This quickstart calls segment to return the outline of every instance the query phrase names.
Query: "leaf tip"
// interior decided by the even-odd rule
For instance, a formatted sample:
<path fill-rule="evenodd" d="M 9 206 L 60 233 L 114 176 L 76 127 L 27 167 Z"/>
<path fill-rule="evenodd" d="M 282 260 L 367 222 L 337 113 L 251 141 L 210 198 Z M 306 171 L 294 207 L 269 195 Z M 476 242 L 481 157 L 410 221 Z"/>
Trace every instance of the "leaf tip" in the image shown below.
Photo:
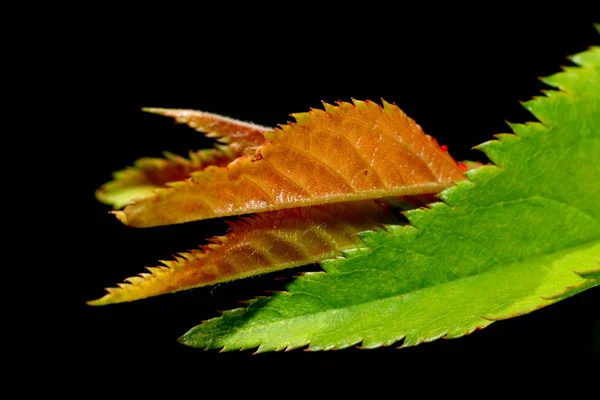
<path fill-rule="evenodd" d="M 177 341 L 179 344 L 187 346 L 190 346 L 190 342 L 188 334 L 190 332 L 187 332 L 178 338 Z"/>
<path fill-rule="evenodd" d="M 380 99 L 381 103 L 384 108 L 392 106 L 396 106 L 397 105 L 393 102 L 391 102 L 391 103 L 387 101 L 382 97 Z"/>
<path fill-rule="evenodd" d="M 92 300 L 86 301 L 86 304 L 90 306 L 101 306 L 111 304 L 114 302 L 111 299 L 112 296 L 109 293 L 104 296 L 100 298 Z"/>
<path fill-rule="evenodd" d="M 125 225 L 128 225 L 127 216 L 124 211 L 112 211 L 108 213 L 115 215 L 118 220 Z"/>
<path fill-rule="evenodd" d="M 154 114 L 156 114 L 166 116 L 168 115 L 168 110 L 164 108 L 150 107 L 142 107 L 141 110 L 143 112 Z"/>
<path fill-rule="evenodd" d="M 95 199 L 103 204 L 112 205 L 112 203 L 108 197 L 107 194 L 106 188 L 106 184 L 98 188 L 94 193 Z"/>

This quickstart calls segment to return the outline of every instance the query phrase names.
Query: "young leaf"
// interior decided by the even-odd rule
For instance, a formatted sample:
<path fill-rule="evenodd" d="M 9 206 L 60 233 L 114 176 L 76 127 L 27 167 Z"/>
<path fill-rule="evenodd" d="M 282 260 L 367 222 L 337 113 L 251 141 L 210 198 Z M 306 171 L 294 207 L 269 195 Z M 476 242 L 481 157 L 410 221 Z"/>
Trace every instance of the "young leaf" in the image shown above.
<path fill-rule="evenodd" d="M 147 268 L 150 272 L 129 278 L 117 288 L 107 288 L 108 294 L 101 298 L 87 303 L 93 306 L 132 301 L 154 296 L 232 280 L 298 266 L 341 255 L 341 251 L 361 247 L 362 243 L 357 233 L 378 228 L 382 229 L 384 224 L 399 224 L 398 219 L 393 216 L 384 205 L 375 201 L 365 201 L 280 210 L 255 215 L 230 224 L 230 230 L 226 236 L 213 238 L 210 243 L 201 249 L 183 253 L 173 261 L 163 261 L 164 266 Z"/>
<path fill-rule="evenodd" d="M 257 148 L 265 144 L 266 140 L 264 136 L 264 132 L 268 131 L 272 128 L 238 120 L 212 113 L 201 111 L 182 109 L 150 108 L 143 108 L 144 111 L 174 118 L 177 122 L 186 124 L 190 127 L 204 133 L 208 137 L 213 138 L 222 143 L 227 144 L 236 154 L 254 154 Z"/>
<path fill-rule="evenodd" d="M 206 149 L 189 153 L 189 159 L 169 153 L 165 153 L 165 158 L 154 158 L 146 157 L 136 160 L 133 167 L 129 167 L 113 174 L 113 180 L 102 185 L 96 192 L 96 198 L 103 203 L 111 205 L 117 210 L 131 203 L 136 199 L 152 196 L 156 189 L 165 187 L 167 183 L 187 179 L 193 171 L 201 170 L 210 165 L 225 166 L 239 156 L 226 146 L 220 146 L 213 149 Z"/>
<path fill-rule="evenodd" d="M 600 284 L 600 210 L 598 206 L 600 167 L 600 54 L 600 48 L 594 47 L 571 58 L 578 66 L 543 80 L 559 89 L 524 104 L 541 122 L 510 125 L 515 134 L 505 134 L 478 147 L 496 164 L 468 172 L 469 181 L 461 182 L 440 194 L 443 202 L 432 204 L 429 208 L 406 213 L 413 226 L 391 227 L 387 230 L 361 234 L 367 249 L 345 253 L 345 257 L 321 263 L 325 271 L 303 275 L 288 286 L 288 291 L 255 300 L 247 308 L 229 311 L 192 329 L 180 339 L 183 344 L 202 348 L 241 349 L 258 348 L 258 352 L 296 348 L 308 345 L 309 351 L 342 348 L 361 343 L 366 348 L 390 345 L 402 339 L 404 347 L 441 338 L 457 338 L 498 320 L 524 314 Z"/>
<path fill-rule="evenodd" d="M 212 138 L 216 138 L 221 144 L 212 149 L 205 149 L 189 153 L 189 159 L 169 153 L 165 153 L 165 158 L 142 158 L 136 161 L 132 167 L 113 173 L 113 180 L 105 184 L 96 191 L 96 197 L 99 201 L 111 205 L 117 210 L 137 199 L 152 196 L 156 189 L 165 187 L 167 183 L 187 179 L 192 172 L 202 170 L 209 166 L 223 167 L 243 154 L 254 152 L 257 147 L 267 142 L 263 134 L 269 128 L 233 119 L 212 113 L 190 110 L 154 108 L 145 108 L 144 111 L 155 113 L 175 118 L 177 122 L 184 123 Z"/>
<path fill-rule="evenodd" d="M 268 143 L 257 150 L 254 157 L 244 156 L 237 159 L 226 167 L 210 167 L 192 174 L 189 180 L 168 184 L 169 188 L 158 190 L 154 196 L 141 199 L 115 214 L 123 223 L 136 227 L 145 227 L 186 222 L 196 220 L 304 206 L 387 197 L 436 193 L 457 181 L 465 179 L 461 168 L 439 145 L 397 107 L 385 102 L 383 107 L 373 102 L 354 101 L 354 104 L 340 102 L 337 107 L 324 103 L 325 111 L 319 110 L 294 115 L 297 122 L 265 133 Z"/>

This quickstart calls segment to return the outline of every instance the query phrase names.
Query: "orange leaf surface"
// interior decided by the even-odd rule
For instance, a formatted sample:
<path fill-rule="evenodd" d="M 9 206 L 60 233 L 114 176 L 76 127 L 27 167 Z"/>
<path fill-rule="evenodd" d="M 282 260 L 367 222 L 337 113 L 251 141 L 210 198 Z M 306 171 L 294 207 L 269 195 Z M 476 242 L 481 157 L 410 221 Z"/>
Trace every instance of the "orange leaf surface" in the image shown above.
<path fill-rule="evenodd" d="M 87 303 L 91 305 L 102 305 L 131 301 L 173 292 L 232 280 L 298 266 L 338 256 L 342 250 L 358 248 L 363 244 L 356 233 L 383 227 L 384 224 L 399 224 L 398 220 L 388 212 L 387 207 L 376 201 L 362 201 L 273 211 L 255 215 L 230 224 L 230 230 L 226 236 L 213 238 L 212 243 L 204 246 L 200 249 L 181 254 L 173 261 L 162 261 L 164 266 L 146 268 L 151 272 L 126 279 L 126 283 L 119 284 L 117 288 L 107 288 L 108 294 L 99 299 Z"/>
<path fill-rule="evenodd" d="M 131 226 L 144 227 L 180 223 L 196 220 L 313 205 L 389 197 L 437 193 L 456 181 L 465 179 L 463 171 L 447 153 L 411 119 L 396 106 L 383 101 L 383 107 L 370 101 L 354 101 L 354 104 L 339 102 L 337 106 L 324 104 L 325 110 L 312 110 L 308 113 L 294 114 L 295 122 L 264 133 L 268 142 L 257 150 L 254 156 L 244 155 L 224 167 L 210 166 L 201 171 L 193 172 L 189 180 L 169 183 L 167 188 L 157 190 L 153 196 L 141 199 L 115 213 L 122 222 Z"/>
<path fill-rule="evenodd" d="M 165 187 L 166 183 L 187 179 L 192 172 L 202 170 L 210 165 L 219 166 L 225 166 L 247 151 L 254 152 L 258 146 L 266 143 L 263 133 L 270 128 L 225 117 L 212 113 L 189 110 L 154 108 L 145 108 L 146 111 L 172 117 L 181 123 L 186 123 L 191 127 L 201 132 L 205 132 L 207 137 L 215 138 L 226 145 L 218 145 L 212 149 L 205 149 L 189 153 L 189 159 L 169 153 L 165 153 L 165 158 L 142 158 L 136 161 L 133 166 L 113 174 L 113 180 L 105 184 L 96 191 L 96 198 L 101 202 L 112 205 L 115 209 L 119 209 L 137 199 L 152 196 L 155 189 Z"/>

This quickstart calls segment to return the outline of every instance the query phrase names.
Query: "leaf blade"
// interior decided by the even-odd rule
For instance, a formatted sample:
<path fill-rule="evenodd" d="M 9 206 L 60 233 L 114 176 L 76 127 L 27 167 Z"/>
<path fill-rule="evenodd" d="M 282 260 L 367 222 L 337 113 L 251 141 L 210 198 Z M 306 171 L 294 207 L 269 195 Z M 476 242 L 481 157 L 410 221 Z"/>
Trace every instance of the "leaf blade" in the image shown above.
<path fill-rule="evenodd" d="M 357 234 L 366 230 L 383 229 L 384 224 L 399 224 L 397 218 L 393 216 L 385 205 L 374 201 L 357 202 L 281 210 L 252 216 L 230 224 L 230 230 L 226 236 L 213 238 L 210 244 L 180 255 L 171 261 L 164 261 L 162 266 L 147 268 L 151 272 L 128 278 L 116 288 L 107 288 L 108 293 L 101 298 L 89 301 L 88 305 L 104 305 L 138 300 L 150 297 L 243 278 L 308 264 L 340 255 L 342 251 L 359 248 L 363 244 Z"/>
<path fill-rule="evenodd" d="M 192 174 L 190 181 L 172 183 L 169 188 L 157 191 L 155 196 L 143 199 L 115 214 L 121 221 L 129 226 L 144 227 L 188 222 L 194 220 L 227 216 L 328 203 L 374 199 L 384 197 L 436 193 L 464 177 L 463 171 L 447 153 L 413 121 L 395 106 L 384 102 L 383 108 L 375 103 L 355 101 L 355 104 L 341 103 L 336 107 L 325 104 L 325 110 L 313 110 L 309 113 L 295 115 L 297 123 L 282 126 L 279 130 L 264 133 L 269 142 L 259 149 L 254 157 L 245 156 L 237 159 L 225 168 L 209 168 Z"/>
<path fill-rule="evenodd" d="M 224 313 L 222 319 L 210 320 L 186 333 L 180 341 L 189 346 L 213 349 L 235 350 L 246 348 L 258 348 L 257 352 L 299 348 L 308 345 L 310 350 L 320 350 L 341 349 L 360 344 L 364 349 L 391 345 L 403 339 L 405 347 L 440 338 L 456 338 L 488 326 L 495 320 L 515 316 L 514 292 L 507 291 L 504 298 L 494 298 L 492 302 L 477 302 L 475 308 L 461 307 L 470 298 L 474 298 L 472 291 L 483 292 L 494 291 L 498 281 L 506 279 L 503 275 L 523 278 L 522 285 L 511 287 L 524 294 L 520 301 L 535 309 L 549 305 L 558 300 L 541 298 L 527 290 L 535 288 L 541 269 L 523 269 L 521 265 L 515 264 L 509 268 L 496 268 L 483 274 L 482 284 L 477 288 L 471 284 L 472 276 L 438 285 L 428 287 L 418 292 L 386 297 L 331 311 L 326 327 L 311 323 L 315 316 L 309 312 L 302 315 L 289 315 L 285 318 L 269 318 L 264 311 L 255 324 L 244 324 L 242 309 Z M 276 295 L 269 301 L 262 298 L 249 306 L 247 313 L 265 310 L 267 305 L 270 310 L 292 310 L 299 306 L 308 307 L 309 302 L 294 298 L 304 293 L 305 286 L 297 286 L 295 281 L 289 291 Z M 568 280 L 573 289 L 568 289 L 559 285 L 546 288 L 551 291 L 565 295 L 590 282 L 572 273 Z M 423 328 L 423 319 L 408 310 L 421 308 L 423 300 L 434 296 L 441 300 L 428 306 L 427 328 Z M 599 251 L 598 242 L 581 251 L 584 255 Z M 402 325 L 395 335 L 390 335 L 389 326 L 395 324 Z M 346 331 L 343 340 L 335 336 L 338 331 Z M 245 328 L 238 330 L 237 323 Z M 251 336 L 246 328 L 251 328 Z"/>

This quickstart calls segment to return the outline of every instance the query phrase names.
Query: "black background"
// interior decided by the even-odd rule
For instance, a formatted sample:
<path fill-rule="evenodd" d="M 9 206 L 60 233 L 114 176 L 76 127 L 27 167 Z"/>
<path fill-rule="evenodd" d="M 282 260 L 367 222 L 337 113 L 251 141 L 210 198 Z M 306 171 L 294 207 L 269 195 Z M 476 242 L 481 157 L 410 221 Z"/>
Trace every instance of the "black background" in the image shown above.
<path fill-rule="evenodd" d="M 553 73 L 569 63 L 566 57 L 600 42 L 592 24 L 599 20 L 597 11 L 585 7 L 573 13 L 492 7 L 454 7 L 417 12 L 380 5 L 334 11 L 307 5 L 295 10 L 238 8 L 223 10 L 152 9 L 153 13 L 101 13 L 78 23 L 85 32 L 84 46 L 73 46 L 73 59 L 66 77 L 75 87 L 69 102 L 85 110 L 74 115 L 76 142 L 86 151 L 79 161 L 86 166 L 86 179 L 76 186 L 77 208 L 71 261 L 64 271 L 70 286 L 68 323 L 74 323 L 67 345 L 79 357 L 74 367 L 103 376 L 126 376 L 131 370 L 158 371 L 190 365 L 206 378 L 236 371 L 247 374 L 268 370 L 299 371 L 362 370 L 374 365 L 410 366 L 417 360 L 436 358 L 478 360 L 501 355 L 529 361 L 535 354 L 565 354 L 572 357 L 597 355 L 599 350 L 598 288 L 525 316 L 503 321 L 460 339 L 442 340 L 402 350 L 391 348 L 312 353 L 301 351 L 252 355 L 252 351 L 224 353 L 187 348 L 178 344 L 177 338 L 195 325 L 268 290 L 280 289 L 300 270 L 317 270 L 316 266 L 120 305 L 89 308 L 84 301 L 100 297 L 108 287 L 177 252 L 197 247 L 210 236 L 224 233 L 225 222 L 218 220 L 147 229 L 126 228 L 108 214 L 109 208 L 94 200 L 94 190 L 111 177 L 111 172 L 123 168 L 141 156 L 160 156 L 163 149 L 180 154 L 211 144 L 198 133 L 161 117 L 140 112 L 144 106 L 200 109 L 269 126 L 287 123 L 290 113 L 306 111 L 326 101 L 381 98 L 394 102 L 459 159 L 484 159 L 471 147 L 509 129 L 504 121 L 523 122 L 533 118 L 518 104 L 548 88 L 536 79 Z"/>

